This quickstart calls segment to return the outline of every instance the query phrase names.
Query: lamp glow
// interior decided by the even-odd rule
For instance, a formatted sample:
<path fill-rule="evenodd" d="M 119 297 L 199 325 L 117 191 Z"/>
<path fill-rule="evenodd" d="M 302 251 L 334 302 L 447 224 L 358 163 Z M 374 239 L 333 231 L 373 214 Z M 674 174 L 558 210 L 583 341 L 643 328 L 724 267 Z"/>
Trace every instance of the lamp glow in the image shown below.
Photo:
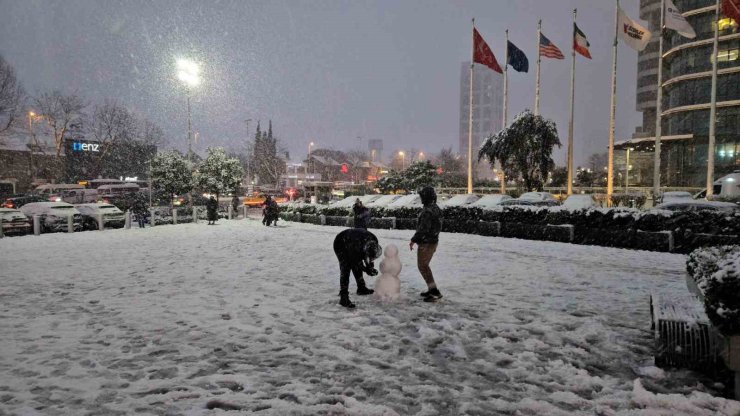
<path fill-rule="evenodd" d="M 189 87 L 194 87 L 200 84 L 200 76 L 199 78 L 200 70 L 198 64 L 188 59 L 178 59 L 176 63 L 177 67 L 177 78 Z"/>

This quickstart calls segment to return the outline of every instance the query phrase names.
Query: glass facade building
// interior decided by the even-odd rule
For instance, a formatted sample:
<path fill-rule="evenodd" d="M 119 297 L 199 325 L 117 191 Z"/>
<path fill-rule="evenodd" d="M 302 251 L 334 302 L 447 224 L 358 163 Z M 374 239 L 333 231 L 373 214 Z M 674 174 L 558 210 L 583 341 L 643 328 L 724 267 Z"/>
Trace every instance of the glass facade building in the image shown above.
<path fill-rule="evenodd" d="M 661 164 L 661 185 L 675 187 L 702 187 L 706 184 L 707 156 L 711 94 L 712 57 L 716 0 L 674 0 L 674 4 L 682 12 L 697 34 L 696 38 L 688 39 L 671 30 L 665 30 L 663 48 L 663 73 Z M 740 33 L 737 22 L 723 17 L 719 22 L 719 45 L 716 59 L 718 64 L 715 163 L 715 179 L 740 168 L 740 55 Z M 654 38 L 638 56 L 637 110 L 643 112 L 643 123 L 630 140 L 618 144 L 617 149 L 653 153 L 656 115 L 659 25 L 661 0 L 640 0 L 640 17 L 648 22 Z M 649 186 L 652 182 L 652 163 L 644 163 L 631 173 L 642 185 Z"/>

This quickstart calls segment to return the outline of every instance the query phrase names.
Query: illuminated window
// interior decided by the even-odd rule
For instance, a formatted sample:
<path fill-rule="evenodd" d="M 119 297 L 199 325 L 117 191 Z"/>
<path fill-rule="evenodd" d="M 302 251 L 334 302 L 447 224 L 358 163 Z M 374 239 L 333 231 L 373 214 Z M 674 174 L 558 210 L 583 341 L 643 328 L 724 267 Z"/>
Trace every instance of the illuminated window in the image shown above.
<path fill-rule="evenodd" d="M 737 60 L 739 55 L 740 55 L 740 50 L 736 49 L 730 49 L 732 50 L 727 50 L 719 51 L 718 54 L 718 62 L 726 62 L 733 61 Z"/>
<path fill-rule="evenodd" d="M 738 26 L 737 22 L 735 22 L 735 20 L 731 18 L 724 18 L 719 20 L 718 25 L 719 31 L 724 31 L 728 30 L 734 33 L 737 30 Z"/>

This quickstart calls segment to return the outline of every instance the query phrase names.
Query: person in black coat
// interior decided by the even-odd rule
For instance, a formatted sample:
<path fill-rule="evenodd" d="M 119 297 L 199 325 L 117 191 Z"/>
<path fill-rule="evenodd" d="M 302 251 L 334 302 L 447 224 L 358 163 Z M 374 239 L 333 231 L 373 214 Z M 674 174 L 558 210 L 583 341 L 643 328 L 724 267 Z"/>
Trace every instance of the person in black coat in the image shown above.
<path fill-rule="evenodd" d="M 145 228 L 146 217 L 148 212 L 148 206 L 144 196 L 141 192 L 135 195 L 133 204 L 131 209 L 134 214 L 135 215 L 140 228 Z"/>
<path fill-rule="evenodd" d="M 359 198 L 357 198 L 353 206 L 354 220 L 354 227 L 356 228 L 367 229 L 369 224 L 370 216 L 370 212 L 368 208 L 363 205 Z"/>
<path fill-rule="evenodd" d="M 353 228 L 341 232 L 335 237 L 333 248 L 339 262 L 340 272 L 340 305 L 349 308 L 354 308 L 355 304 L 350 301 L 348 293 L 350 270 L 354 276 L 357 286 L 357 295 L 363 296 L 374 293 L 373 289 L 368 289 L 363 278 L 363 271 L 374 277 L 379 273 L 375 268 L 373 261 L 382 255 L 382 250 L 375 235 L 363 229 Z"/>
<path fill-rule="evenodd" d="M 214 225 L 218 218 L 218 213 L 217 215 L 218 207 L 218 203 L 214 196 L 211 196 L 207 202 L 206 206 L 207 210 L 208 225 Z"/>
<path fill-rule="evenodd" d="M 419 191 L 419 195 L 423 204 L 423 209 L 418 218 L 416 233 L 413 235 L 409 244 L 410 249 L 413 250 L 414 245 L 418 243 L 417 260 L 417 266 L 429 289 L 421 294 L 425 302 L 435 302 L 442 297 L 434 279 L 432 271 L 429 265 L 437 248 L 442 224 L 442 213 L 436 202 L 436 194 L 433 188 L 426 187 Z"/>
<path fill-rule="evenodd" d="M 233 212 L 233 217 L 234 219 L 238 219 L 239 212 L 238 209 L 240 201 L 239 197 L 235 194 L 232 199 L 231 201 Z"/>

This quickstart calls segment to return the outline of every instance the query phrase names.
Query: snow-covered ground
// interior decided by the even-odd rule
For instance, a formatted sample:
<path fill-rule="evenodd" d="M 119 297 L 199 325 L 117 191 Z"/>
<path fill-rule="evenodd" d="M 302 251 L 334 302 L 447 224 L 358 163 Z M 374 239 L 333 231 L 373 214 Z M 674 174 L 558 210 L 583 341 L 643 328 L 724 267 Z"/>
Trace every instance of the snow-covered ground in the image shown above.
<path fill-rule="evenodd" d="M 259 414 L 449 415 L 740 414 L 740 402 L 722 399 L 694 373 L 663 371 L 652 366 L 652 337 L 649 328 L 648 294 L 653 290 L 685 294 L 684 256 L 596 247 L 443 233 L 440 247 L 432 263 L 444 300 L 433 305 L 419 301 L 418 294 L 424 287 L 407 244 L 412 231 L 376 231 L 382 245 L 394 243 L 402 249 L 402 302 L 381 304 L 368 297 L 351 296 L 359 307 L 350 311 L 338 306 L 338 267 L 330 245 L 340 228 L 281 222 L 279 228 L 265 228 L 257 220 L 221 221 L 215 226 L 198 224 L 0 239 L 0 414 L 36 415 L 129 414 L 185 415 L 224 414 L 230 409 Z"/>

